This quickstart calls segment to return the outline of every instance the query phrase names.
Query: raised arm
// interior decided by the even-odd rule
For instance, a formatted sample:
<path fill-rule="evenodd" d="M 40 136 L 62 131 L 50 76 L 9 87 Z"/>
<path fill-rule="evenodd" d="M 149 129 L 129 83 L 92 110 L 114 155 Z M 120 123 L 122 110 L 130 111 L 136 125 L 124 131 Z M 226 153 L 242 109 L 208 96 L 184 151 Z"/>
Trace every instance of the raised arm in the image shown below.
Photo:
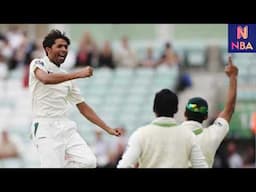
<path fill-rule="evenodd" d="M 88 66 L 83 68 L 78 71 L 69 73 L 68 74 L 56 73 L 48 73 L 44 71 L 38 67 L 36 68 L 34 72 L 37 79 L 39 79 L 42 83 L 47 84 L 56 84 L 64 82 L 70 80 L 79 78 L 83 78 L 92 76 L 93 72 L 93 69 L 90 67 Z"/>
<path fill-rule="evenodd" d="M 232 116 L 235 109 L 236 100 L 237 92 L 237 82 L 238 68 L 233 64 L 231 56 L 230 57 L 229 55 L 228 64 L 225 68 L 225 72 L 229 78 L 229 85 L 227 99 L 223 110 L 219 115 L 218 117 L 221 117 L 227 120 L 227 122 L 230 122 Z"/>
<path fill-rule="evenodd" d="M 106 131 L 107 132 L 111 135 L 120 136 L 122 131 L 118 128 L 114 129 L 109 127 L 94 111 L 89 105 L 84 102 L 80 102 L 82 103 L 77 104 L 77 106 L 81 114 L 91 122 L 95 124 Z"/>

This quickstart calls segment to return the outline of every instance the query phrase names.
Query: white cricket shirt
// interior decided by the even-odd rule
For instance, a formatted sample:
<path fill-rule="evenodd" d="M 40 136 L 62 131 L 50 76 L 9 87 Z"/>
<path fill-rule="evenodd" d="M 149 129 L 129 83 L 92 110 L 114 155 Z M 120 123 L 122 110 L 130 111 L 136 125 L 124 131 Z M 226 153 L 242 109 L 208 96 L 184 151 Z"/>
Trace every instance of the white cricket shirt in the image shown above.
<path fill-rule="evenodd" d="M 66 73 L 64 70 L 58 67 L 48 59 L 47 56 L 41 59 L 35 59 L 31 62 L 30 66 L 29 77 L 29 87 L 32 99 L 32 112 L 34 118 L 55 118 L 62 117 L 62 118 L 67 116 L 67 112 L 71 104 L 75 105 L 84 101 L 83 97 L 81 96 L 79 88 L 75 86 L 72 81 L 66 81 L 61 83 L 55 84 L 44 84 L 39 80 L 36 77 L 34 72 L 37 67 L 44 71 L 48 73 Z"/>
<path fill-rule="evenodd" d="M 201 123 L 194 121 L 186 121 L 181 124 L 181 126 L 191 129 L 195 134 L 198 142 L 205 157 L 209 167 L 210 169 L 213 165 L 214 159 L 216 151 L 227 134 L 229 130 L 229 125 L 228 123 L 225 119 L 218 117 L 212 125 L 207 128 L 203 128 Z"/>
<path fill-rule="evenodd" d="M 164 117 L 159 117 L 154 120 L 151 124 L 147 125 L 136 130 L 129 139 L 127 148 L 121 159 L 118 163 L 117 168 L 132 168 L 138 163 L 140 168 L 188 168 L 188 164 L 191 160 L 193 168 L 206 168 L 208 167 L 199 145 L 196 142 L 196 138 L 194 134 L 189 129 L 181 127 L 176 125 L 176 121 L 172 118 Z"/>

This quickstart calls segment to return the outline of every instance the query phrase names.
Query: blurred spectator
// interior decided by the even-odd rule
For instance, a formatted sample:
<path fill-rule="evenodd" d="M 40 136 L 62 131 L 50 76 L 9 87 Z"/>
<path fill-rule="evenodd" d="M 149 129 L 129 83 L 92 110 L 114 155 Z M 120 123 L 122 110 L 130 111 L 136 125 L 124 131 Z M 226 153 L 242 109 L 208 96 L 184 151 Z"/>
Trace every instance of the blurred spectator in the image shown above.
<path fill-rule="evenodd" d="M 21 39 L 19 45 L 18 44 L 16 48 L 14 48 L 10 59 L 8 64 L 9 68 L 9 70 L 13 70 L 21 66 L 28 65 L 31 59 L 30 55 L 32 51 L 34 48 L 34 43 L 29 40 L 26 32 L 21 33 L 20 31 Z"/>
<path fill-rule="evenodd" d="M 0 51 L 0 81 L 6 80 L 8 75 L 8 67 L 6 61 L 4 57 L 1 53 Z"/>
<path fill-rule="evenodd" d="M 225 154 L 222 153 L 224 152 L 220 153 L 222 152 L 218 153 L 215 155 L 215 158 L 213 164 L 213 168 L 229 168 L 227 160 Z"/>
<path fill-rule="evenodd" d="M 164 49 L 160 56 L 160 57 L 157 62 L 157 66 L 162 64 L 165 60 L 167 52 L 168 52 L 172 53 L 173 51 L 172 44 L 170 42 L 166 42 L 164 46 Z"/>
<path fill-rule="evenodd" d="M 250 122 L 251 130 L 254 135 L 256 135 L 256 112 L 252 112 Z"/>
<path fill-rule="evenodd" d="M 153 49 L 152 47 L 148 47 L 146 50 L 146 57 L 142 60 L 141 65 L 143 67 L 149 67 L 151 68 L 156 67 L 156 57 L 155 59 Z"/>
<path fill-rule="evenodd" d="M 21 143 L 17 137 L 11 136 L 7 130 L 2 130 L 0 134 L 0 159 L 14 158 L 18 158 L 22 157 L 23 149 L 23 147 Z"/>
<path fill-rule="evenodd" d="M 178 69 L 178 73 L 177 82 L 175 89 L 175 91 L 177 94 L 192 86 L 192 80 L 191 76 L 187 70 L 186 70 L 184 66 L 181 62 L 181 60 L 179 56 L 176 52 L 174 52 L 173 59 L 173 63 L 176 63 L 173 65 L 177 65 Z"/>
<path fill-rule="evenodd" d="M 9 42 L 7 38 L 5 37 L 3 37 L 0 41 L 1 42 L 0 51 L 2 55 L 3 55 L 6 60 L 9 60 L 10 59 L 12 55 L 12 51 L 13 51 Z"/>
<path fill-rule="evenodd" d="M 91 49 L 91 66 L 93 67 L 97 67 L 99 64 L 99 49 L 97 43 L 94 41 L 93 41 Z"/>
<path fill-rule="evenodd" d="M 246 168 L 255 168 L 255 149 L 250 145 L 247 149 L 244 154 L 245 154 L 244 159 L 244 163 L 243 167 Z"/>
<path fill-rule="evenodd" d="M 10 26 L 6 34 L 6 36 L 11 46 L 11 47 L 13 50 L 18 49 L 21 44 L 23 40 L 23 35 L 20 29 L 17 25 L 10 25 Z"/>
<path fill-rule="evenodd" d="M 29 66 L 27 65 L 25 65 L 23 75 L 22 84 L 23 88 L 28 88 L 29 82 Z"/>
<path fill-rule="evenodd" d="M 36 42 L 33 41 L 28 38 L 28 36 L 27 31 L 24 31 L 23 34 L 23 40 L 20 47 L 22 51 L 21 53 L 20 51 L 21 56 L 20 57 L 20 63 L 24 65 L 23 79 L 22 84 L 23 82 L 23 88 L 28 88 L 29 76 L 29 66 L 30 62 L 34 59 L 33 55 L 37 48 L 38 48 Z"/>
<path fill-rule="evenodd" d="M 116 167 L 118 162 L 121 158 L 126 148 L 128 142 L 128 138 L 126 132 L 126 130 L 123 126 L 121 127 L 122 135 L 115 140 L 112 141 L 114 141 L 111 146 L 112 146 L 111 149 L 109 156 L 109 164 L 106 166 L 110 168 L 114 168 Z"/>
<path fill-rule="evenodd" d="M 33 51 L 37 48 L 36 45 L 35 41 L 31 40 L 28 35 L 28 32 L 27 31 L 23 31 L 23 39 L 21 43 L 19 48 L 23 48 L 24 50 L 24 58 L 23 62 L 25 65 L 29 65 L 29 63 L 30 63 L 32 59 L 32 55 Z"/>
<path fill-rule="evenodd" d="M 115 68 L 114 58 L 113 56 L 113 52 L 109 41 L 105 41 L 102 49 L 99 55 L 99 62 L 98 67 L 107 67 L 113 69 Z"/>
<path fill-rule="evenodd" d="M 4 38 L 5 40 L 5 35 L 1 32 L 0 33 L 0 40 L 1 42 Z"/>
<path fill-rule="evenodd" d="M 45 56 L 45 54 L 42 44 L 41 46 L 41 41 L 37 40 L 34 45 L 34 48 L 31 53 L 31 59 L 40 58 L 41 58 Z"/>
<path fill-rule="evenodd" d="M 116 54 L 115 54 L 118 67 L 121 67 L 134 68 L 138 66 L 137 56 L 135 50 L 130 47 L 128 38 L 125 35 L 121 40 L 121 47 L 117 50 Z"/>
<path fill-rule="evenodd" d="M 93 54 L 95 53 L 93 53 L 95 45 L 94 41 L 90 33 L 89 32 L 85 32 L 83 37 L 79 45 L 79 48 L 77 54 L 76 52 L 76 56 L 75 67 L 77 67 L 92 66 Z"/>
<path fill-rule="evenodd" d="M 162 60 L 163 59 L 166 57 L 166 53 L 167 51 L 171 51 L 172 53 L 173 49 L 172 44 L 170 42 L 166 42 L 165 45 L 164 50 L 161 56 Z"/>
<path fill-rule="evenodd" d="M 96 157 L 97 161 L 97 168 L 101 168 L 108 164 L 109 161 L 108 156 L 109 148 L 109 144 L 104 138 L 102 134 L 104 132 L 97 130 L 93 133 L 95 133 L 95 137 L 93 142 L 92 145 L 92 149 Z"/>
<path fill-rule="evenodd" d="M 5 58 L 1 53 L 1 49 L 0 51 L 0 88 L 1 92 L 6 94 L 8 89 L 8 86 L 7 81 L 9 72 L 7 63 Z"/>
<path fill-rule="evenodd" d="M 169 49 L 165 51 L 165 54 L 161 61 L 161 63 L 159 63 L 157 67 L 169 67 L 178 66 L 179 62 L 179 60 L 178 55 L 171 50 L 170 51 Z"/>
<path fill-rule="evenodd" d="M 243 160 L 241 156 L 238 152 L 237 149 L 237 144 L 232 141 L 230 141 L 227 145 L 228 160 L 229 168 L 242 168 L 243 164 Z"/>
<path fill-rule="evenodd" d="M 84 66 L 91 65 L 90 62 L 91 62 L 90 59 L 91 61 L 90 55 L 85 44 L 82 42 L 80 42 L 80 44 L 76 57 L 75 67 L 80 67 Z"/>

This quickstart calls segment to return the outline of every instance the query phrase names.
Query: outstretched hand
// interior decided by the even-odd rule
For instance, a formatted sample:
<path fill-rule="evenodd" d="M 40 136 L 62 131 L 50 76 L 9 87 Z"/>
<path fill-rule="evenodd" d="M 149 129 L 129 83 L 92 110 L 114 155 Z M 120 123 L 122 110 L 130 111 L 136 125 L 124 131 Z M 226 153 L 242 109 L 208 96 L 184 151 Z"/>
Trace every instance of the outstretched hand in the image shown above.
<path fill-rule="evenodd" d="M 232 58 L 230 55 L 228 58 L 228 63 L 226 67 L 225 68 L 225 73 L 229 76 L 227 77 L 237 76 L 238 74 L 238 69 L 233 63 Z"/>
<path fill-rule="evenodd" d="M 117 136 L 121 136 L 123 134 L 121 129 L 120 128 L 116 128 L 114 129 L 110 128 L 107 132 L 111 135 Z"/>

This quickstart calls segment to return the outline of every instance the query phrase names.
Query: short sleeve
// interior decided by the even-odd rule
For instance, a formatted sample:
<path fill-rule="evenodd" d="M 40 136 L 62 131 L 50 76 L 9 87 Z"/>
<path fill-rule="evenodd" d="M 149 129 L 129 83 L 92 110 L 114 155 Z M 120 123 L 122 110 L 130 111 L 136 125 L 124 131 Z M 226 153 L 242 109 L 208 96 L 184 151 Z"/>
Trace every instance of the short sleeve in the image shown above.
<path fill-rule="evenodd" d="M 229 130 L 229 125 L 227 121 L 223 118 L 218 117 L 214 122 L 213 125 L 212 125 L 208 127 L 209 137 L 214 141 L 213 143 L 215 148 L 217 148 L 221 142 L 225 137 L 227 134 Z"/>
<path fill-rule="evenodd" d="M 214 125 L 216 126 L 225 128 L 225 129 L 229 128 L 229 125 L 227 121 L 223 118 L 220 117 L 218 118 L 214 121 Z"/>
<path fill-rule="evenodd" d="M 35 76 L 34 72 L 37 67 L 46 72 L 47 72 L 46 66 L 43 60 L 41 59 L 35 59 L 31 62 L 30 67 L 30 74 L 33 76 Z"/>
<path fill-rule="evenodd" d="M 68 96 L 68 101 L 73 105 L 79 104 L 80 103 L 84 101 L 84 98 L 82 97 L 80 89 L 71 81 L 71 90 Z"/>

